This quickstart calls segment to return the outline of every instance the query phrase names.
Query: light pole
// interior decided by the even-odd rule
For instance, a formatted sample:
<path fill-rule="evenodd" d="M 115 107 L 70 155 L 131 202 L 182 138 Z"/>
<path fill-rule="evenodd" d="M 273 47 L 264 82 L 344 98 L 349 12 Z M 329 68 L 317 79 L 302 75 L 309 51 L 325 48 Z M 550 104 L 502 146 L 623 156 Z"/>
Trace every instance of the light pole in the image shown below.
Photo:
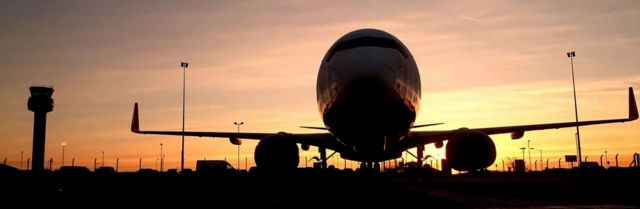
<path fill-rule="evenodd" d="M 530 144 L 530 140 L 528 140 L 528 146 L 529 150 L 528 148 L 529 161 L 529 165 L 530 165 L 529 167 L 531 171 L 531 156 L 530 150 L 531 152 Z"/>
<path fill-rule="evenodd" d="M 237 147 L 238 163 L 238 169 L 240 172 L 240 144 L 238 144 Z M 234 125 L 238 126 L 237 127 L 238 133 L 240 133 L 240 126 L 244 124 L 243 122 L 234 122 Z"/>
<path fill-rule="evenodd" d="M 569 57 L 571 61 L 572 81 L 573 85 L 574 103 L 575 113 L 576 123 L 579 121 L 578 118 L 577 100 L 575 86 L 574 68 L 573 65 L 573 57 L 575 57 L 575 51 L 571 51 L 573 52 L 567 52 L 567 56 Z M 580 133 L 579 127 L 580 126 L 576 125 L 576 129 L 577 147 L 577 151 L 578 165 L 580 165 L 582 161 L 581 156 L 581 152 Z"/>
<path fill-rule="evenodd" d="M 184 136 L 185 116 L 185 97 L 186 77 L 186 68 L 188 67 L 188 63 L 186 62 L 181 62 L 181 66 L 183 69 L 183 95 L 182 122 L 182 139 L 181 158 L 181 171 L 184 170 Z"/>
<path fill-rule="evenodd" d="M 163 169 L 163 155 L 164 157 L 163 152 L 163 143 L 160 143 L 160 171 L 164 170 Z"/>
<path fill-rule="evenodd" d="M 543 163 L 542 150 L 538 149 L 540 152 L 540 158 L 541 166 L 541 170 L 544 170 L 542 169 L 543 167 Z"/>
<path fill-rule="evenodd" d="M 24 169 L 23 168 L 23 151 L 21 151 L 21 155 L 20 166 L 20 170 Z"/>
<path fill-rule="evenodd" d="M 532 150 L 539 150 L 540 151 L 540 155 L 541 169 L 542 171 L 543 165 L 542 150 L 541 149 L 529 148 Z"/>
<path fill-rule="evenodd" d="M 607 151 L 605 151 L 605 160 L 607 165 L 607 169 L 609 167 L 609 163 L 608 158 Z"/>
<path fill-rule="evenodd" d="M 102 163 L 101 161 L 101 167 L 105 167 L 104 160 L 104 151 L 102 151 L 102 161 L 101 159 Z"/>
<path fill-rule="evenodd" d="M 62 158 L 61 165 L 64 166 L 64 162 L 65 150 L 65 145 L 67 144 L 63 143 L 62 144 Z"/>
<path fill-rule="evenodd" d="M 526 148 L 524 147 L 519 148 L 523 151 L 522 152 L 523 158 L 521 159 L 525 160 L 525 153 L 524 152 Z"/>

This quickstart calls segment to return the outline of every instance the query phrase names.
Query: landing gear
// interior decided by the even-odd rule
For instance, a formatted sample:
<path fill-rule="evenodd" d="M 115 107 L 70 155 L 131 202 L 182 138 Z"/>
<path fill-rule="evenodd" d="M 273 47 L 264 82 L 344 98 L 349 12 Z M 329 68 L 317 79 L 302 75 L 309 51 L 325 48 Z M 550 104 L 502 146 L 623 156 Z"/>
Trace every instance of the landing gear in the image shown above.
<path fill-rule="evenodd" d="M 321 166 L 323 170 L 327 169 L 327 162 L 326 149 L 323 147 L 319 147 L 320 156 L 321 162 Z"/>
<path fill-rule="evenodd" d="M 423 167 L 424 153 L 424 149 L 425 149 L 424 145 L 420 145 L 422 146 L 417 146 L 417 161 L 418 169 L 422 169 Z"/>
<path fill-rule="evenodd" d="M 372 172 L 370 171 L 376 172 L 380 172 L 380 163 L 378 162 L 361 162 L 360 165 L 360 170 L 364 172 Z"/>
<path fill-rule="evenodd" d="M 379 162 L 375 162 L 374 164 L 373 171 L 376 172 L 380 172 L 380 166 Z"/>

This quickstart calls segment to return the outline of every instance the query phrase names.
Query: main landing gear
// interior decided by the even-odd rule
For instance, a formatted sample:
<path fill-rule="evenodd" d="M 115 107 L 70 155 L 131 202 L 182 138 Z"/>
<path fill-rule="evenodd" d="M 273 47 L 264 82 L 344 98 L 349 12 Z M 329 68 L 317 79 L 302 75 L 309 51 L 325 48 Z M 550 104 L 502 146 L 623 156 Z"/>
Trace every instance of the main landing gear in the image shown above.
<path fill-rule="evenodd" d="M 323 170 L 327 169 L 327 162 L 326 149 L 323 147 L 319 147 L 320 156 L 321 162 L 321 167 Z"/>
<path fill-rule="evenodd" d="M 338 152 L 335 151 L 330 155 L 327 157 L 326 152 L 326 148 L 320 147 L 319 148 L 321 164 L 321 168 L 324 170 L 326 170 L 328 168 L 327 165 L 327 160 L 331 158 L 331 157 Z"/>
<path fill-rule="evenodd" d="M 378 162 L 362 162 L 360 165 L 360 170 L 365 171 L 369 171 L 380 172 L 380 163 Z"/>
<path fill-rule="evenodd" d="M 360 166 L 360 170 L 365 171 L 369 171 L 380 172 L 381 168 L 379 162 L 362 162 Z M 336 152 L 332 153 L 331 155 L 327 157 L 326 150 L 326 148 L 320 147 L 319 147 L 321 166 L 323 170 L 327 169 L 327 160 L 333 156 Z"/>

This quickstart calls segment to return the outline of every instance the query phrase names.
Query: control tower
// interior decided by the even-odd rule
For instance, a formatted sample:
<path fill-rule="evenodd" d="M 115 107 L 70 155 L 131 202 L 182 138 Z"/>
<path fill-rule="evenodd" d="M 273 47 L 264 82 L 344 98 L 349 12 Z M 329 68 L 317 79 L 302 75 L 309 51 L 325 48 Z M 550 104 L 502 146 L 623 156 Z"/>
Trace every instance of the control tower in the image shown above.
<path fill-rule="evenodd" d="M 51 98 L 54 91 L 53 86 L 39 86 L 33 85 L 29 88 L 31 95 L 28 101 L 28 109 L 34 113 L 33 145 L 32 148 L 32 171 L 44 171 L 45 151 L 45 146 L 46 126 L 47 114 L 53 110 L 54 102 L 52 98 Z"/>

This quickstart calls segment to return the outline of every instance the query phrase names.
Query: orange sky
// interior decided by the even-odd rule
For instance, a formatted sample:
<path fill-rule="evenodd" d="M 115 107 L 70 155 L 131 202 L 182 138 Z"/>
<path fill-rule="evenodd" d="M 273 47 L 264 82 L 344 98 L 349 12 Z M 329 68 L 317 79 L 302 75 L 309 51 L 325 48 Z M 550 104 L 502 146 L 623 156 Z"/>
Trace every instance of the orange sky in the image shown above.
<path fill-rule="evenodd" d="M 447 124 L 419 130 L 447 129 L 574 121 L 570 63 L 565 52 L 576 51 L 575 64 L 578 105 L 581 120 L 627 117 L 627 87 L 631 86 L 640 92 L 640 28 L 640 3 L 634 0 L 609 2 L 601 1 L 464 2 L 440 1 L 255 1 L 192 1 L 114 2 L 80 1 L 46 2 L 4 1 L 0 3 L 0 70 L 0 116 L 5 122 L 0 128 L 0 157 L 19 167 L 20 151 L 24 151 L 24 162 L 31 154 L 33 113 L 27 110 L 28 88 L 31 83 L 54 85 L 56 107 L 48 116 L 46 156 L 54 158 L 54 167 L 59 166 L 63 142 L 67 144 L 64 157 L 67 165 L 75 156 L 77 165 L 92 166 L 94 157 L 101 163 L 101 151 L 105 152 L 105 164 L 115 166 L 115 159 L 120 157 L 120 170 L 137 170 L 139 158 L 143 158 L 143 167 L 154 168 L 163 142 L 167 168 L 179 167 L 180 137 L 137 135 L 129 132 L 133 103 L 140 102 L 141 129 L 176 130 L 181 129 L 182 77 L 181 61 L 187 61 L 186 130 L 215 131 L 236 131 L 233 121 L 244 121 L 241 131 L 278 132 L 311 132 L 297 127 L 301 125 L 322 126 L 316 106 L 315 83 L 320 60 L 332 43 L 345 33 L 356 29 L 370 27 L 388 31 L 404 42 L 415 57 L 421 72 L 423 91 L 422 108 L 416 124 L 439 122 Z M 639 139 L 638 122 L 581 128 L 584 155 L 595 161 L 607 150 L 612 156 L 620 152 L 621 166 L 627 166 L 632 154 L 640 149 L 635 140 Z M 559 156 L 575 153 L 574 128 L 526 133 L 522 140 L 512 141 L 505 135 L 494 136 L 498 151 L 498 160 L 521 155 L 519 148 L 532 139 L 531 146 L 543 150 L 543 159 L 550 158 L 550 167 L 556 166 Z M 195 159 L 227 159 L 236 167 L 236 148 L 225 139 L 197 138 L 186 137 L 185 167 L 195 167 Z M 245 141 L 241 148 L 242 167 L 247 156 L 252 167 L 255 141 Z M 313 148 L 310 152 L 301 151 L 301 167 L 305 157 L 317 155 Z M 444 151 L 427 146 L 427 153 L 444 155 Z M 532 159 L 540 159 L 539 151 L 532 151 Z"/>

